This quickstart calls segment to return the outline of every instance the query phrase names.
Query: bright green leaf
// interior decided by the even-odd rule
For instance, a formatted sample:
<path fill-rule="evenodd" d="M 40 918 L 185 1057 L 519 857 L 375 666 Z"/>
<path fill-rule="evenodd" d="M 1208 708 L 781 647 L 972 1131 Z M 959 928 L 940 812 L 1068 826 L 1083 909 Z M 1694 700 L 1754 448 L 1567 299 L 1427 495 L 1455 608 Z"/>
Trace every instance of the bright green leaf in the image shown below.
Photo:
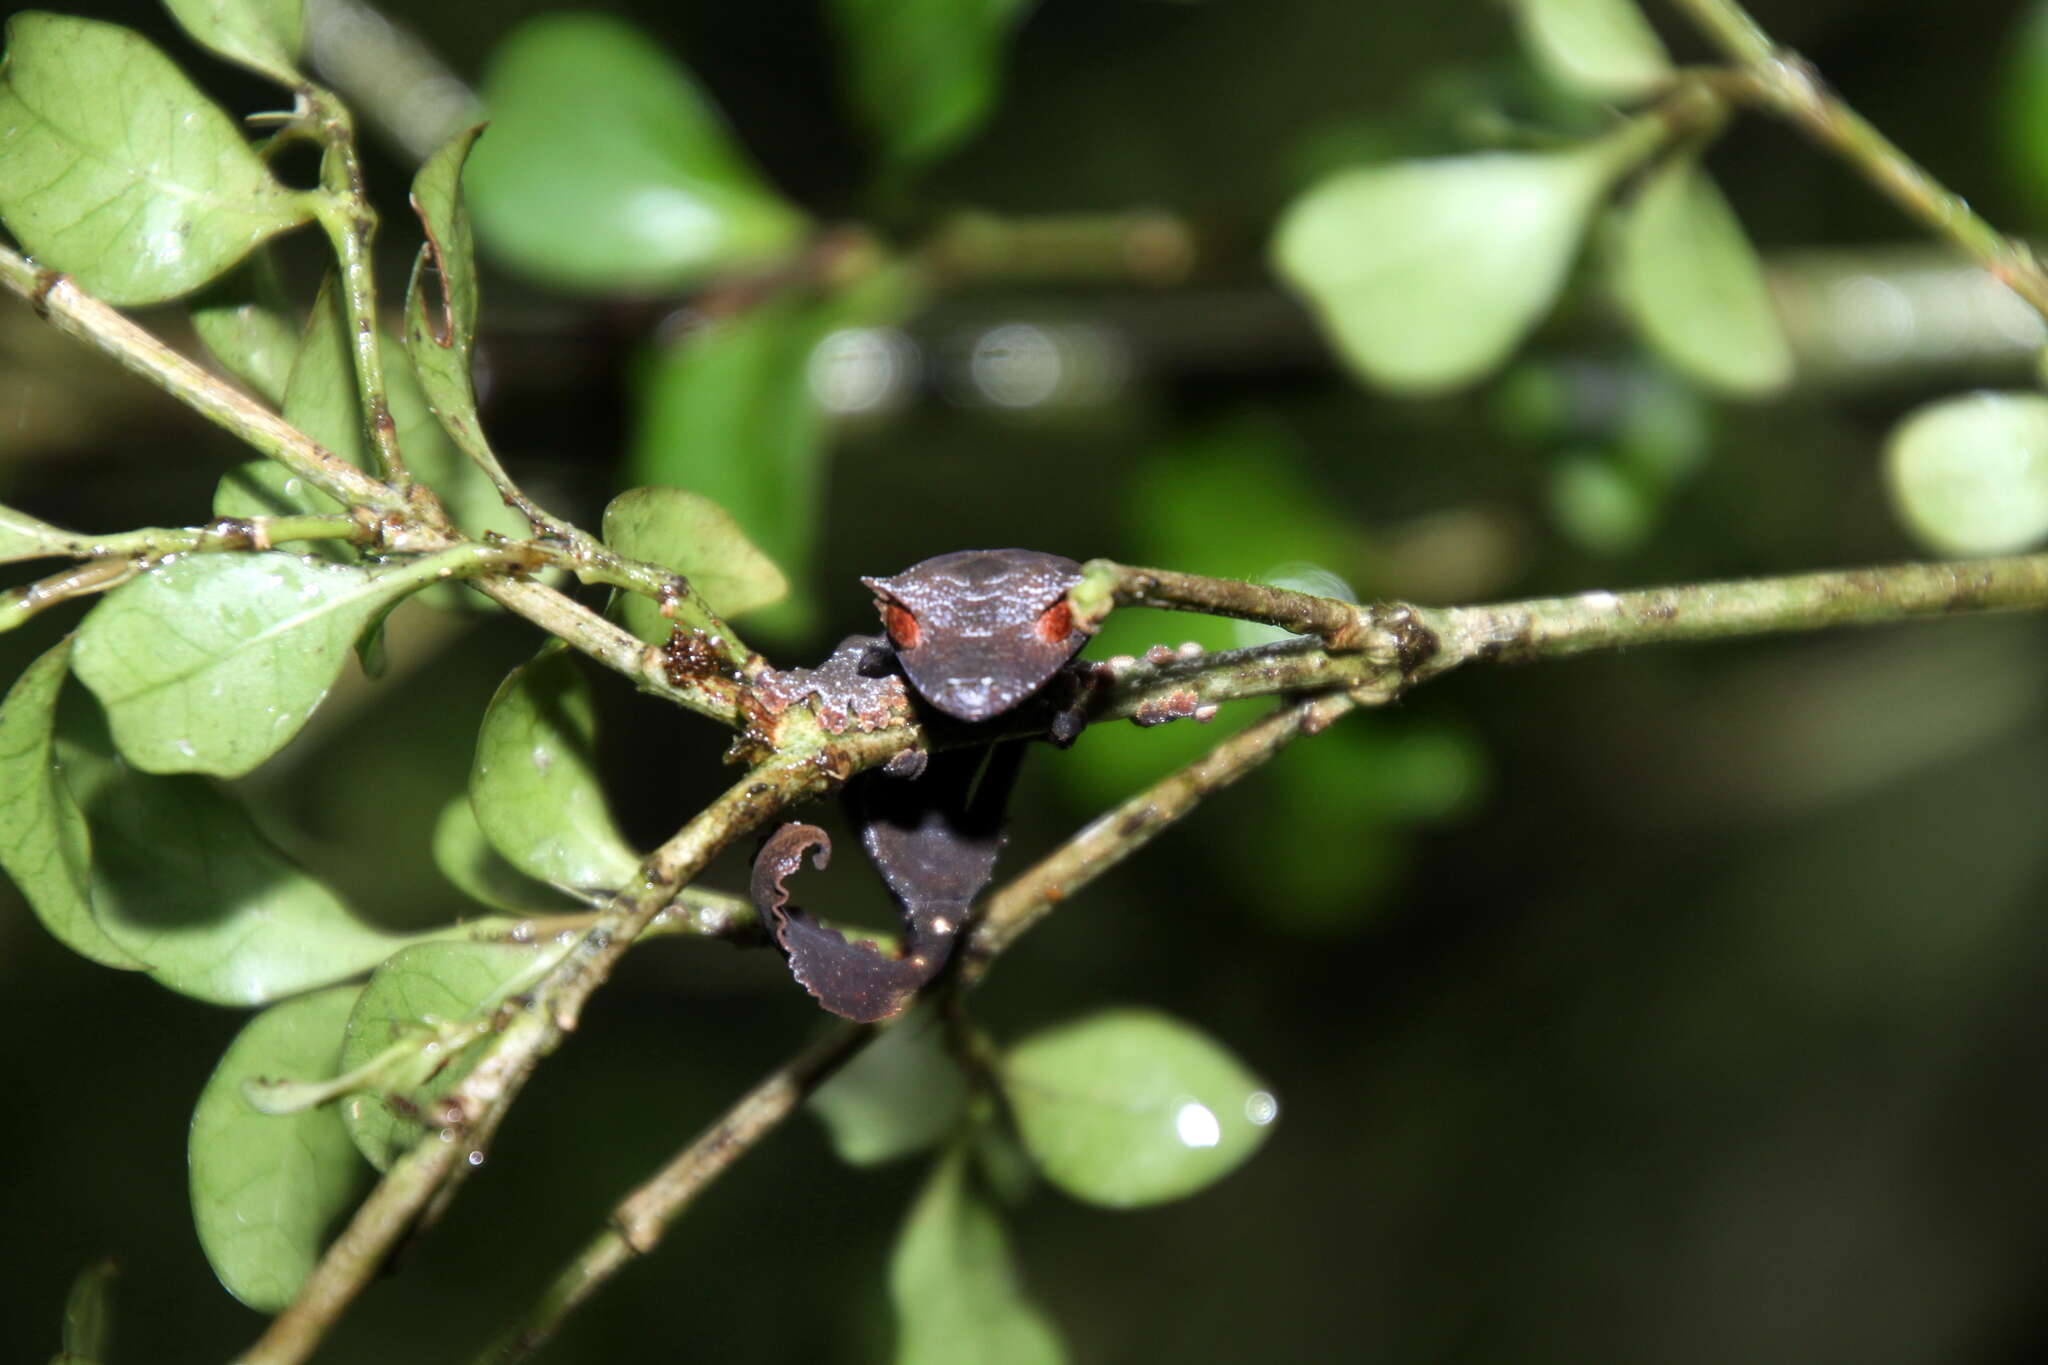
<path fill-rule="evenodd" d="M 1024 1292 L 999 1214 L 976 1183 L 964 1149 L 955 1147 L 942 1156 L 913 1206 L 892 1255 L 888 1280 L 898 1328 L 895 1365 L 1055 1365 L 1066 1357 L 1054 1328 Z"/>
<path fill-rule="evenodd" d="M 766 185 L 741 152 L 716 110 L 689 75 L 640 31 L 609 15 L 558 13 L 526 22 L 498 47 L 483 86 L 492 131 L 471 159 L 466 186 L 480 236 L 509 264 L 559 287 L 597 291 L 650 291 L 676 288 L 713 271 L 772 260 L 792 250 L 806 229 L 805 220 Z"/>
<path fill-rule="evenodd" d="M 225 58 L 291 87 L 304 81 L 296 68 L 302 40 L 303 0 L 164 0 L 166 7 L 194 41 Z"/>
<path fill-rule="evenodd" d="M 1677 369 L 1707 385 L 1741 396 L 1759 396 L 1781 389 L 1792 377 L 1793 357 L 1769 296 L 1760 260 L 1728 204 L 1694 157 L 1680 156 L 1665 163 L 1652 174 L 1626 212 L 1619 240 L 1617 283 L 1621 299 L 1647 341 Z"/>
<path fill-rule="evenodd" d="M 1390 389 L 1420 393 L 1454 388 L 1485 375 L 1505 358 L 1549 309 L 1565 279 L 1589 217 L 1611 185 L 1662 139 L 1662 129 L 1651 121 L 1626 124 L 1616 133 L 1566 152 L 1496 153 L 1394 164 L 1342 172 L 1311 188 L 1288 209 L 1275 234 L 1271 256 L 1281 278 L 1305 298 L 1342 357 L 1368 380 Z"/>
<path fill-rule="evenodd" d="M 194 555 L 174 560 L 115 590 L 89 613 L 79 631 L 73 668 L 106 708 L 121 753 L 149 772 L 201 772 L 230 777 L 246 774 L 293 738 L 336 681 L 356 640 L 385 607 L 426 582 L 417 566 L 380 571 L 270 553 Z"/>
<path fill-rule="evenodd" d="M 1003 1085 L 1026 1146 L 1048 1179 L 1079 1199 L 1116 1208 L 1164 1202 L 1198 1191 L 1236 1168 L 1263 1143 L 1277 1110 L 1272 1096 L 1228 1053 L 1194 1028 L 1152 1010 L 1110 1010 L 1038 1034 L 1008 1051 L 1002 1070 Z"/>
<path fill-rule="evenodd" d="M 491 846 L 478 825 L 467 793 L 451 799 L 437 820 L 432 842 L 434 863 L 450 881 L 475 900 L 498 909 L 523 913 L 560 906 L 561 894 L 521 874 Z"/>
<path fill-rule="evenodd" d="M 0 506 L 0 564 L 18 562 L 53 556 L 67 556 L 86 543 L 86 539 L 43 522 L 9 507 Z"/>
<path fill-rule="evenodd" d="M 137 969 L 146 965 L 114 941 L 99 925 L 94 915 L 91 840 L 85 818 L 57 766 L 55 751 L 56 706 L 69 666 L 72 642 L 69 636 L 30 665 L 12 687 L 0 709 L 0 863 L 43 924 L 61 943 L 91 960 L 116 968 Z"/>
<path fill-rule="evenodd" d="M 1538 65 L 1562 86 L 1592 97 L 1623 99 L 1651 92 L 1674 74 L 1666 50 L 1634 0 L 1514 0 L 1525 45 Z"/>
<path fill-rule="evenodd" d="M 221 1283 L 242 1302 L 260 1311 L 276 1312 L 291 1300 L 318 1258 L 331 1224 L 357 1201 L 368 1176 L 332 1106 L 281 1116 L 259 1113 L 243 1094 L 245 1082 L 274 1078 L 317 1079 L 335 1076 L 345 1027 L 359 988 L 346 985 L 288 1001 L 257 1014 L 238 1034 L 200 1094 L 189 1134 L 190 1195 L 201 1244 Z"/>
<path fill-rule="evenodd" d="M 640 861 L 611 817 L 594 766 L 595 715 L 588 688 L 572 657 L 553 643 L 508 676 L 493 697 L 482 724 L 468 790 L 476 819 L 487 838 L 520 872 L 547 883 L 584 889 L 617 888 L 636 875 Z"/>
<path fill-rule="evenodd" d="M 144 304 L 179 296 L 219 276 L 268 237 L 308 220 L 306 201 L 277 182 L 225 114 L 196 90 L 170 61 L 139 35 L 112 24 L 31 11 L 9 19 L 6 66 L 0 76 L 0 219 L 42 265 L 71 274 L 83 289 L 115 305 Z"/>
<path fill-rule="evenodd" d="M 90 829 L 92 915 L 103 933 L 169 990 L 221 1005 L 258 1005 L 361 974 L 410 940 L 365 925 L 323 884 L 304 872 L 259 832 L 245 808 L 218 784 L 199 777 L 151 777 L 116 759 L 99 712 L 79 696 L 60 715 L 57 749 L 63 777 Z"/>
<path fill-rule="evenodd" d="M 189 309 L 194 328 L 210 354 L 234 376 L 274 405 L 282 402 L 302 331 L 286 298 L 269 253 L 260 250 L 231 272 L 191 299 Z"/>
<path fill-rule="evenodd" d="M 2048 539 L 2048 397 L 2030 393 L 1981 392 L 1941 400 L 1917 409 L 1893 430 L 1886 447 L 1887 483 L 1895 511 L 1919 542 L 1943 554 L 2004 554 L 2029 549 Z"/>
<path fill-rule="evenodd" d="M 789 589 L 782 572 L 750 540 L 725 510 L 703 496 L 678 488 L 652 487 L 627 490 L 612 500 L 602 517 L 604 542 L 627 557 L 655 563 L 685 576 L 716 613 L 727 619 L 782 599 Z M 619 600 L 620 620 L 646 641 L 660 645 L 669 637 L 669 624 L 653 601 L 639 595 L 621 593 Z"/>
<path fill-rule="evenodd" d="M 885 1032 L 810 1096 L 808 1104 L 826 1128 L 839 1157 L 854 1167 L 880 1164 L 930 1147 L 961 1126 L 969 1094 L 958 1065 L 947 1049 L 943 1033 L 929 1010 L 920 1008 Z"/>
<path fill-rule="evenodd" d="M 82 1361 L 109 1360 L 112 1329 L 111 1291 L 119 1272 L 119 1265 L 113 1258 L 106 1258 L 89 1266 L 77 1275 L 67 1296 L 62 1337 L 63 1354 Z"/>
<path fill-rule="evenodd" d="M 536 982 L 573 945 L 551 942 L 540 944 L 442 942 L 421 944 L 399 952 L 380 966 L 350 1013 L 339 1071 L 346 1072 L 364 1066 L 408 1038 L 426 1045 L 392 1076 L 384 1093 L 404 1092 L 411 1114 L 402 1114 L 377 1093 L 356 1094 L 341 1102 L 341 1113 L 348 1135 L 362 1155 L 381 1171 L 387 1169 L 427 1131 L 417 1114 L 431 1114 L 432 1100 L 456 1084 L 486 1052 L 489 1038 L 442 1040 L 439 1030 L 486 1020 L 499 1003 Z"/>
<path fill-rule="evenodd" d="M 1009 35 L 1030 0 L 834 0 L 830 8 L 844 52 L 845 82 L 854 105 L 890 157 L 901 163 L 920 163 L 940 156 L 976 129 L 994 102 Z"/>

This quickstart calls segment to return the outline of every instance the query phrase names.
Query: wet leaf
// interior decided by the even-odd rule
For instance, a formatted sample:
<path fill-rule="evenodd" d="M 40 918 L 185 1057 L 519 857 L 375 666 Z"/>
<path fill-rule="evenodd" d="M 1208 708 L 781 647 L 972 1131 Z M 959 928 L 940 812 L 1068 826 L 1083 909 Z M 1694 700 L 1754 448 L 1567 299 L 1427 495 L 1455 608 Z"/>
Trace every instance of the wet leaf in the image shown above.
<path fill-rule="evenodd" d="M 1667 161 L 1650 176 L 1625 214 L 1619 241 L 1617 283 L 1621 299 L 1646 340 L 1674 367 L 1700 382 L 1735 395 L 1756 397 L 1782 389 L 1792 377 L 1793 357 L 1772 304 L 1759 258 L 1728 204 L 1694 157 L 1684 156 Z"/>
<path fill-rule="evenodd" d="M 550 941 L 544 944 L 474 943 L 451 942 L 422 944 L 405 949 L 380 966 L 350 1012 L 339 1072 L 361 1068 L 403 1040 L 418 1040 L 424 1046 L 395 1068 L 381 1093 L 356 1094 L 341 1102 L 342 1121 L 357 1150 L 379 1170 L 385 1170 L 419 1140 L 429 1125 L 442 1126 L 432 1113 L 433 1100 L 451 1088 L 485 1055 L 489 1038 L 473 1038 L 459 1027 L 466 1021 L 485 1021 L 502 1000 L 535 983 L 572 945 Z M 384 1096 L 399 1093 L 409 1113 L 398 1112 Z"/>
<path fill-rule="evenodd" d="M 218 55 L 290 86 L 303 81 L 296 68 L 302 41 L 303 0 L 163 0 L 166 7 L 191 39 Z"/>
<path fill-rule="evenodd" d="M 108 1360 L 112 1334 L 112 1287 L 119 1274 L 119 1264 L 110 1257 L 87 1267 L 74 1280 L 66 1301 L 60 1361 L 67 1357 L 80 1361 Z"/>
<path fill-rule="evenodd" d="M 1003 1085 L 1026 1147 L 1049 1180 L 1077 1198 L 1114 1208 L 1153 1204 L 1195 1193 L 1236 1168 L 1263 1143 L 1277 1110 L 1271 1095 L 1230 1054 L 1192 1027 L 1151 1010 L 1110 1010 L 1038 1034 L 1008 1051 L 1002 1070 Z"/>
<path fill-rule="evenodd" d="M 787 594 L 788 584 L 778 567 L 750 541 L 726 510 L 705 497 L 679 488 L 652 487 L 627 490 L 612 500 L 603 516 L 603 540 L 626 557 L 655 563 L 685 576 L 716 613 L 728 619 L 777 601 Z M 669 638 L 670 626 L 655 602 L 637 594 L 621 593 L 618 600 L 619 619 L 645 641 L 659 645 Z"/>
<path fill-rule="evenodd" d="M 30 665 L 17 680 L 0 706 L 0 863 L 47 930 L 71 950 L 106 966 L 136 970 L 146 965 L 124 949 L 101 928 L 94 916 L 91 840 L 85 818 L 59 770 L 55 750 L 56 705 L 68 672 L 72 642 L 69 636 Z"/>
<path fill-rule="evenodd" d="M 1662 132 L 1646 123 L 1632 123 L 1598 140 L 1564 152 L 1490 154 L 1398 163 L 1343 172 L 1315 185 L 1286 211 L 1271 248 L 1275 270 L 1309 304 L 1343 359 L 1374 384 L 1408 393 L 1440 391 L 1471 382 L 1498 366 L 1550 308 L 1577 253 L 1588 218 L 1614 181 L 1656 146 Z"/>
<path fill-rule="evenodd" d="M 54 556 L 69 555 L 84 539 L 11 508 L 0 505 L 0 563 L 12 563 Z"/>
<path fill-rule="evenodd" d="M 331 890 L 301 869 L 260 833 L 246 810 L 224 787 L 198 777 L 151 777 L 116 760 L 100 714 L 80 695 L 60 712 L 57 747 L 64 782 L 83 814 L 90 834 L 92 917 L 104 934 L 169 990 L 221 1005 L 257 1005 L 359 975 L 410 941 L 359 921 Z"/>
<path fill-rule="evenodd" d="M 1935 552 L 1962 555 L 2015 553 L 2048 541 L 2048 397 L 2025 392 L 1981 392 L 1941 400 L 1917 409 L 1893 430 L 1886 448 L 1887 483 L 1895 511 L 1916 539 Z"/>
<path fill-rule="evenodd" d="M 7 60 L 0 82 L 0 219 L 41 265 L 73 275 L 81 288 L 116 306 L 151 303 L 182 295 L 225 272 L 265 239 L 309 219 L 306 201 L 277 182 L 247 145 L 233 123 L 144 38 L 118 25 L 31 11 L 7 21 Z"/>
<path fill-rule="evenodd" d="M 1052 1365 L 1067 1358 L 1055 1330 L 1023 1290 L 1000 1216 L 975 1180 L 964 1149 L 957 1146 L 942 1156 L 913 1206 L 892 1255 L 889 1279 L 898 1331 L 895 1365 L 952 1365 L 970 1360 L 978 1365 Z"/>
<path fill-rule="evenodd" d="M 891 158 L 904 164 L 929 161 L 949 150 L 979 127 L 995 100 L 1010 33 L 1029 6 L 1029 0 L 835 0 L 830 8 L 843 52 L 844 81 L 855 108 Z"/>
<path fill-rule="evenodd" d="M 520 873 L 491 846 L 476 821 L 467 793 L 451 800 L 437 820 L 431 849 L 436 865 L 449 880 L 475 900 L 498 909 L 521 913 L 558 908 L 564 899 L 559 892 Z"/>
<path fill-rule="evenodd" d="M 771 260 L 794 249 L 807 227 L 803 218 L 762 181 L 692 77 L 640 31 L 610 16 L 564 13 L 535 18 L 514 31 L 497 50 L 483 84 L 491 131 L 471 160 L 466 184 L 478 231 L 487 246 L 510 265 L 558 287 L 594 291 L 652 291 L 676 288 L 714 271 Z"/>
<path fill-rule="evenodd" d="M 332 1106 L 279 1116 L 258 1112 L 243 1094 L 244 1082 L 272 1078 L 317 1079 L 336 1075 L 345 1026 L 359 989 L 346 985 L 285 1002 L 256 1015 L 235 1038 L 200 1095 L 189 1135 L 190 1194 L 201 1244 L 221 1283 L 239 1300 L 258 1311 L 275 1312 L 289 1303 L 317 1260 L 331 1226 L 358 1198 L 369 1176 Z"/>
<path fill-rule="evenodd" d="M 281 404 L 299 343 L 301 327 L 279 281 L 270 254 L 261 250 L 193 298 L 188 306 L 193 326 L 209 352 L 226 370 L 271 404 Z"/>
<path fill-rule="evenodd" d="M 1665 48 L 1634 0 L 1514 0 L 1524 43 L 1536 63 L 1563 86 L 1591 97 L 1621 99 L 1650 93 L 1674 73 Z"/>
<path fill-rule="evenodd" d="M 594 767 L 595 716 L 587 685 L 572 658 L 553 643 L 508 676 L 490 702 L 479 736 L 468 790 L 478 825 L 495 848 L 519 871 L 544 882 L 584 889 L 615 888 L 637 875 L 639 860 L 611 817 Z"/>
<path fill-rule="evenodd" d="M 856 1056 L 812 1095 L 807 1103 L 826 1128 L 838 1156 L 853 1167 L 885 1163 L 933 1146 L 960 1127 L 966 1110 L 967 1088 L 958 1066 L 946 1048 L 943 1033 L 928 1008 L 917 1007 Z"/>
<path fill-rule="evenodd" d="M 385 607 L 428 581 L 415 566 L 378 571 L 269 552 L 195 555 L 171 561 L 112 592 L 89 614 L 78 631 L 73 668 L 105 706 L 120 751 L 135 765 L 149 772 L 201 772 L 227 777 L 245 775 L 296 735 L 337 679 L 357 638 Z"/>

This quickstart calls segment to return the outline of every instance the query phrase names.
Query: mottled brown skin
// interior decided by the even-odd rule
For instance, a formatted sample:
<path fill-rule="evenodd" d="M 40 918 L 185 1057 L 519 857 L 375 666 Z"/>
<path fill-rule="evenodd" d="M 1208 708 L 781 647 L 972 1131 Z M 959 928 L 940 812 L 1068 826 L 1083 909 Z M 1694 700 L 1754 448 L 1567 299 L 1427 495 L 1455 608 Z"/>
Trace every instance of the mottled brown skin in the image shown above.
<path fill-rule="evenodd" d="M 903 911 L 907 933 L 901 954 L 887 957 L 870 943 L 852 943 L 788 903 L 786 882 L 810 849 L 822 869 L 831 843 L 816 826 L 787 824 L 765 843 L 755 863 L 751 892 L 765 924 L 789 957 L 793 974 L 827 1010 L 864 1023 L 891 1017 L 944 968 L 976 896 L 990 879 L 1002 844 L 1001 817 L 1022 758 L 1021 741 L 953 751 L 855 780 L 847 794 L 865 849 Z M 1059 556 L 1024 550 L 958 552 L 928 560 L 892 578 L 863 580 L 875 591 L 895 662 L 921 696 L 947 715 L 970 724 L 990 720 L 1035 694 L 1066 665 L 1088 638 L 1075 627 L 1064 595 L 1081 577 L 1079 564 Z M 784 705 L 814 695 L 822 713 L 859 714 L 873 684 L 873 657 L 856 666 L 858 639 L 849 639 L 819 670 L 792 670 L 762 683 Z"/>

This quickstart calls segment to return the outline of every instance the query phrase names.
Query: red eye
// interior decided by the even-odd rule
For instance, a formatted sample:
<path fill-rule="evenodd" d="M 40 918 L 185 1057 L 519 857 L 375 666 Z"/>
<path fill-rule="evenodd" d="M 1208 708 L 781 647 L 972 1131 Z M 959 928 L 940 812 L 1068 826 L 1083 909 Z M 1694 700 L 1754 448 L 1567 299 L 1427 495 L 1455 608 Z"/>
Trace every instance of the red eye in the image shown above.
<path fill-rule="evenodd" d="M 896 604 L 884 602 L 881 606 L 881 614 L 886 631 L 893 642 L 900 649 L 915 649 L 921 643 L 921 629 L 914 615 L 906 609 Z"/>
<path fill-rule="evenodd" d="M 1035 634 L 1047 644 L 1058 644 L 1063 642 L 1071 635 L 1073 627 L 1071 608 L 1063 598 L 1042 613 L 1035 625 Z"/>

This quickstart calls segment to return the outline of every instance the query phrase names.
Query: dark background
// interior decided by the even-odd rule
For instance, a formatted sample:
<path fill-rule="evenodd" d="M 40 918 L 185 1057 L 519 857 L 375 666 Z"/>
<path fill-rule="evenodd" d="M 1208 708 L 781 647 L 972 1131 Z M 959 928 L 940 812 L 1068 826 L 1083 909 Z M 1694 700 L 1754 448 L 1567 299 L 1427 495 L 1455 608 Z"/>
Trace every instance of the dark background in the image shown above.
<path fill-rule="evenodd" d="M 1472 671 L 1292 751 L 1062 909 L 997 968 L 975 1009 L 1002 1038 L 1117 1001 L 1156 1005 L 1197 1022 L 1269 1080 L 1284 1109 L 1272 1141 L 1242 1172 L 1184 1204 L 1114 1215 L 1042 1191 L 1012 1217 L 1024 1273 L 1082 1361 L 2021 1361 L 2048 1349 L 2043 993 L 2048 980 L 2048 726 L 2040 623 L 2013 618 Z M 1316 172 L 1364 154 L 1456 148 L 1456 114 L 1484 98 L 1515 109 L 1527 79 L 1497 6 L 1049 0 L 1021 27 L 993 122 L 879 223 L 903 242 L 955 206 L 1022 214 L 1155 207 L 1192 225 L 1204 254 L 1182 288 L 1022 284 L 946 296 L 910 327 L 939 375 L 894 417 L 848 428 L 837 445 L 817 577 L 825 628 L 770 645 L 779 661 L 807 661 L 869 619 L 857 578 L 960 546 L 1017 544 L 1235 574 L 1313 558 L 1365 593 L 1457 600 L 1776 572 L 1913 555 L 1884 504 L 1877 449 L 1912 403 L 1974 383 L 2024 383 L 2023 360 L 1962 366 L 1942 355 L 1743 409 L 1704 402 L 1641 358 L 1589 287 L 1500 383 L 1426 404 L 1375 397 L 1342 377 L 1261 269 L 1273 214 Z M 55 1351 L 65 1285 L 91 1259 L 120 1257 L 118 1362 L 221 1361 L 261 1327 L 214 1284 L 185 1208 L 184 1131 L 194 1096 L 243 1018 L 67 955 L 6 891 L 0 918 L 0 1073 L 7 1081 L 0 1358 L 36 1361 Z M 626 1190 L 820 1024 L 771 955 L 668 940 L 637 951 L 523 1099 L 443 1227 L 358 1306 L 322 1360 L 462 1360 L 522 1306 Z M 849 1172 L 803 1118 L 720 1181 L 652 1259 L 620 1276 L 546 1360 L 876 1361 L 889 1350 L 885 1259 L 922 1162 Z M 461 786 L 481 705 L 536 640 L 521 623 L 420 614 L 397 631 L 389 677 L 349 688 L 252 790 L 280 834 L 370 917 L 405 926 L 470 912 L 427 857 L 432 816 Z M 0 498 L 84 529 L 198 522 L 233 445 L 9 305 L 0 308 Z M 1758 17 L 1813 58 L 1852 101 L 2003 227 L 2043 226 L 2011 151 L 2005 90 L 2027 6 L 1780 0 Z M 588 306 L 489 275 L 484 323 L 493 426 L 515 471 L 593 524 L 630 431 L 634 361 L 668 304 Z M 822 220 L 870 218 L 869 161 L 836 96 L 831 37 L 810 3 L 622 7 L 689 62 L 774 181 Z M 1911 238 L 1891 209 L 1783 127 L 1744 119 L 1711 161 L 1765 251 L 1884 248 Z M 1015 319 L 1088 323 L 1129 360 L 1124 380 L 1037 411 L 997 412 L 945 384 L 946 363 L 984 327 Z M 638 839 L 656 841 L 728 779 L 706 725 L 601 685 L 617 809 Z M 1026 773 L 1008 865 L 1035 855 L 1214 731 L 1095 733 Z M 1557 471 L 1588 452 L 1612 464 L 1664 438 L 1686 465 L 1603 536 Z M 393 10 L 466 77 L 530 5 L 449 3 Z M 155 8 L 105 3 L 88 13 L 146 28 L 238 112 L 266 94 L 180 43 Z M 402 158 L 372 144 L 391 270 L 410 256 Z M 60 618 L 0 640 L 9 675 L 68 625 Z M 1097 650 L 1186 637 L 1187 620 L 1158 618 Z M 880 904 L 855 858 L 831 882 L 848 903 Z M 1630 433 L 1640 394 L 1678 437 Z"/>

